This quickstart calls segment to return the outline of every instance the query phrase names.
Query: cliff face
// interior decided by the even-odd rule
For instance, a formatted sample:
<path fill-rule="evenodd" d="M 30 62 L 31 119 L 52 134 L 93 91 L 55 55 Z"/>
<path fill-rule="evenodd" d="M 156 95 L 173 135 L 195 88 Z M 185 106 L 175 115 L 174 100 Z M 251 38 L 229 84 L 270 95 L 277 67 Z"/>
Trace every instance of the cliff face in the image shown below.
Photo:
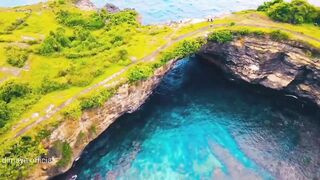
<path fill-rule="evenodd" d="M 118 118 L 125 113 L 130 113 L 136 111 L 152 93 L 153 89 L 158 85 L 163 77 L 174 65 L 175 61 L 173 60 L 162 67 L 156 70 L 153 76 L 147 80 L 141 81 L 135 84 L 125 84 L 120 87 L 115 95 L 105 103 L 102 107 L 94 109 L 90 111 L 84 112 L 80 120 L 76 121 L 69 120 L 62 123 L 51 135 L 49 141 L 44 143 L 49 151 L 48 157 L 56 157 L 55 161 L 49 164 L 41 164 L 35 168 L 35 171 L 27 179 L 46 179 L 62 173 L 68 170 L 71 166 L 73 161 L 78 158 L 85 147 L 94 139 L 104 131 Z M 59 168 L 56 163 L 60 157 L 55 156 L 54 143 L 59 140 L 66 141 L 70 146 L 73 153 L 70 163 L 67 167 Z"/>
<path fill-rule="evenodd" d="M 275 42 L 268 38 L 244 37 L 236 39 L 229 43 L 222 44 L 210 42 L 203 46 L 198 55 L 220 67 L 224 72 L 232 78 L 240 79 L 252 84 L 256 84 L 264 86 L 268 88 L 279 90 L 283 90 L 290 94 L 309 100 L 315 103 L 320 107 L 320 66 L 319 53 L 316 49 L 309 48 L 299 43 L 291 41 Z"/>
<path fill-rule="evenodd" d="M 273 89 L 286 91 L 286 92 L 311 101 L 320 106 L 320 63 L 317 57 L 317 51 L 296 42 L 287 41 L 285 42 L 276 42 L 267 38 L 241 37 L 229 43 L 222 44 L 209 42 L 200 49 L 198 55 L 220 67 L 229 76 L 234 79 L 243 80 L 249 83 L 261 85 Z M 48 142 L 44 142 L 49 150 L 49 157 L 55 156 L 52 151 L 54 142 L 59 140 L 66 141 L 70 144 L 73 153 L 71 161 L 77 160 L 86 145 L 104 131 L 119 117 L 125 113 L 129 112 L 133 112 L 140 107 L 151 94 L 154 88 L 158 85 L 162 78 L 174 65 L 175 61 L 170 61 L 164 66 L 158 69 L 152 77 L 136 84 L 126 84 L 121 86 L 113 97 L 101 107 L 85 112 L 79 121 L 65 121 L 53 132 Z M 67 167 L 59 168 L 55 165 L 60 157 L 56 157 L 58 158 L 50 164 L 39 165 L 28 179 L 46 179 L 64 172 L 71 167 L 71 162 Z"/>

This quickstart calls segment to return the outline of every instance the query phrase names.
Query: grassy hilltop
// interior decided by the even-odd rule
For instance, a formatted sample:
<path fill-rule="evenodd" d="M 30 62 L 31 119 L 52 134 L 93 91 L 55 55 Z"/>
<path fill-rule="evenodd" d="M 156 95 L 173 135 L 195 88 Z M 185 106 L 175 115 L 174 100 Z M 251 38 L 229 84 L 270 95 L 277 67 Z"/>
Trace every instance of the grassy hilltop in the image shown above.
<path fill-rule="evenodd" d="M 63 121 L 79 120 L 83 111 L 101 106 L 109 98 L 113 95 L 117 86 L 123 83 L 132 83 L 150 77 L 154 70 L 173 58 L 181 58 L 197 51 L 205 41 L 203 37 L 214 30 L 216 31 L 209 35 L 209 40 L 216 41 L 223 43 L 230 41 L 237 34 L 249 34 L 270 35 L 277 40 L 284 40 L 291 39 L 303 42 L 316 48 L 320 48 L 320 13 L 319 8 L 314 7 L 301 0 L 295 0 L 292 4 L 277 0 L 267 3 L 259 7 L 258 11 L 247 11 L 236 13 L 217 19 L 212 22 L 202 22 L 194 24 L 183 23 L 169 26 L 163 25 L 144 26 L 139 23 L 137 11 L 131 10 L 125 10 L 115 13 L 110 13 L 103 9 L 99 10 L 83 11 L 77 8 L 71 0 L 53 0 L 46 3 L 12 8 L 0 8 L 0 158 L 35 158 L 47 153 L 44 141 L 57 126 Z M 14 179 L 24 177 L 29 173 L 34 163 L 20 165 L 8 163 L 0 167 L 0 179 L 4 177 Z M 57 164 L 63 166 L 69 162 L 72 151 L 66 142 L 59 142 L 57 146 L 64 158 Z"/>

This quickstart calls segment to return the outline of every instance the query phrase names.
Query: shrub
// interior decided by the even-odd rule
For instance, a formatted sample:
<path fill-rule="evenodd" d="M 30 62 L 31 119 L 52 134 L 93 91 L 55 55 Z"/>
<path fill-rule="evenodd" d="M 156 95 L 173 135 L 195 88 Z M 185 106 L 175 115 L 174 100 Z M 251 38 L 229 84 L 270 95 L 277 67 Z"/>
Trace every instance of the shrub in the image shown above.
<path fill-rule="evenodd" d="M 62 47 L 54 37 L 50 36 L 48 37 L 47 37 L 41 45 L 39 51 L 40 54 L 43 55 L 49 55 L 55 52 L 58 52 L 62 50 Z"/>
<path fill-rule="evenodd" d="M 128 78 L 130 83 L 132 83 L 140 80 L 144 80 L 148 78 L 148 77 L 152 75 L 153 71 L 151 67 L 147 65 L 140 64 L 140 65 L 135 66 L 129 70 L 129 73 Z"/>
<path fill-rule="evenodd" d="M 42 55 L 49 55 L 55 52 L 59 52 L 62 51 L 63 48 L 72 46 L 71 45 L 71 42 L 69 38 L 65 35 L 65 31 L 63 28 L 59 28 L 54 32 L 51 31 L 49 35 L 40 46 L 39 53 Z"/>
<path fill-rule="evenodd" d="M 0 128 L 4 127 L 6 123 L 6 121 L 10 119 L 10 111 L 8 107 L 6 102 L 0 100 Z"/>
<path fill-rule="evenodd" d="M 26 50 L 18 48 L 19 47 L 8 47 L 7 49 L 6 47 L 7 62 L 11 65 L 15 67 L 19 67 L 20 68 L 24 66 L 26 61 L 27 61 L 28 57 L 28 52 Z"/>
<path fill-rule="evenodd" d="M 67 107 L 67 108 L 63 110 L 62 115 L 67 119 L 76 120 L 80 118 L 82 114 L 81 108 L 79 102 L 75 102 L 77 103 L 74 103 Z"/>
<path fill-rule="evenodd" d="M 283 3 L 285 1 L 281 0 L 271 0 L 273 1 L 265 2 L 264 3 L 264 4 L 259 6 L 257 10 L 260 11 L 266 11 L 267 10 L 272 6 L 279 3 Z"/>
<path fill-rule="evenodd" d="M 220 43 L 225 43 L 229 42 L 233 40 L 233 35 L 231 31 L 227 30 L 219 30 L 221 31 L 216 31 L 210 34 L 208 38 L 208 40 Z"/>
<path fill-rule="evenodd" d="M 65 4 L 65 0 L 58 0 L 58 3 L 61 4 Z"/>
<path fill-rule="evenodd" d="M 153 64 L 153 68 L 155 68 L 159 67 L 163 64 L 164 64 L 170 60 L 176 59 L 183 58 L 196 52 L 200 49 L 205 42 L 204 39 L 198 38 L 199 39 L 187 40 L 186 40 L 180 43 L 171 51 L 167 51 L 163 53 L 160 59 L 160 63 Z"/>
<path fill-rule="evenodd" d="M 107 16 L 108 25 L 110 26 L 114 26 L 122 24 L 138 25 L 137 19 L 137 15 L 138 15 L 136 11 L 132 10 L 126 10 L 117 13 L 109 14 Z"/>
<path fill-rule="evenodd" d="M 0 96 L 2 100 L 8 103 L 14 98 L 22 97 L 26 95 L 31 92 L 31 89 L 28 84 L 24 83 L 22 83 L 14 81 L 7 81 L 5 84 L 0 87 Z"/>
<path fill-rule="evenodd" d="M 71 161 L 72 157 L 72 150 L 69 144 L 70 143 L 64 142 L 63 142 L 59 140 L 54 143 L 54 149 L 59 153 L 57 154 L 61 157 L 60 159 L 57 163 L 57 166 L 60 167 L 64 167 Z"/>
<path fill-rule="evenodd" d="M 81 131 L 78 135 L 75 143 L 75 147 L 80 147 L 78 146 L 83 145 L 84 141 L 85 142 L 87 137 L 85 133 Z"/>
<path fill-rule="evenodd" d="M 312 23 L 317 23 L 317 18 L 320 10 L 315 7 L 307 2 L 306 0 L 293 0 L 289 3 L 290 2 L 285 2 L 282 0 L 273 0 L 275 1 L 267 2 L 258 8 L 258 10 L 262 11 L 266 11 L 269 17 L 270 17 L 274 20 L 293 24 Z"/>
<path fill-rule="evenodd" d="M 289 38 L 288 34 L 285 33 L 279 30 L 275 30 L 277 31 L 272 31 L 270 34 L 271 39 L 277 41 L 288 40 Z"/>
<path fill-rule="evenodd" d="M 107 89 L 102 90 L 97 92 L 94 92 L 90 94 L 80 98 L 80 104 L 81 110 L 85 110 L 99 107 L 103 105 L 113 94 L 114 93 L 113 90 Z"/>
<path fill-rule="evenodd" d="M 0 155 L 0 159 L 6 159 L 4 158 L 11 159 L 35 159 L 41 157 L 46 152 L 39 141 L 34 140 L 32 137 L 28 136 L 24 136 L 20 138 L 15 140 L 10 140 L 14 142 L 11 143 L 9 147 L 3 146 L 1 147 L 6 149 L 1 149 L 6 153 L 1 153 Z M 28 172 L 30 171 L 30 167 L 34 166 L 36 162 L 34 161 L 26 161 L 28 162 L 20 163 L 2 163 L 0 167 L 1 180 L 2 179 L 23 179 L 23 177 L 27 176 Z"/>
<path fill-rule="evenodd" d="M 98 29 L 100 29 L 105 26 L 105 18 L 103 13 L 94 13 L 92 14 L 88 17 L 81 15 L 83 14 L 78 13 L 74 13 L 67 11 L 61 11 L 57 13 L 57 19 L 60 23 L 65 25 L 69 27 L 80 26 L 84 28 L 93 30 Z"/>
<path fill-rule="evenodd" d="M 235 34 L 237 34 L 243 36 L 251 34 L 251 33 L 249 29 L 244 29 L 246 28 L 242 29 L 232 32 Z"/>
<path fill-rule="evenodd" d="M 45 94 L 59 90 L 66 89 L 68 86 L 67 82 L 59 82 L 51 79 L 47 77 L 44 77 L 44 78 L 41 83 L 40 92 L 43 94 Z"/>

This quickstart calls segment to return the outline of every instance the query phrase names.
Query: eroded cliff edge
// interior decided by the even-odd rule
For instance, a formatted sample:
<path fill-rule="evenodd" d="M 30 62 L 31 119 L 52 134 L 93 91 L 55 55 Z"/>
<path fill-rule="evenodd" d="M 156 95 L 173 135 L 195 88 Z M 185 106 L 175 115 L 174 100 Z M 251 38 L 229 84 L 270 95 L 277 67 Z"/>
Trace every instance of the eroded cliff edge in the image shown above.
<path fill-rule="evenodd" d="M 224 43 L 209 42 L 200 49 L 198 55 L 219 67 L 231 78 L 239 80 L 243 80 L 251 84 L 261 85 L 268 88 L 285 91 L 288 94 L 296 96 L 302 100 L 310 101 L 316 104 L 320 107 L 320 67 L 319 50 L 313 48 L 305 44 L 293 41 L 274 41 L 269 37 L 244 36 L 235 38 L 232 42 Z"/>
<path fill-rule="evenodd" d="M 232 42 L 220 44 L 222 43 L 209 42 L 203 46 L 197 54 L 208 61 L 213 63 L 219 67 L 231 78 L 236 80 L 245 81 L 251 84 L 261 85 L 268 88 L 284 91 L 291 95 L 295 95 L 303 100 L 307 100 L 317 104 L 320 108 L 320 74 L 319 51 L 300 43 L 293 41 L 285 41 L 277 42 L 272 40 L 268 37 L 261 37 L 247 36 L 245 37 L 237 37 Z M 108 100 L 102 107 L 90 110 L 85 112 L 79 121 L 65 121 L 52 133 L 46 144 L 49 151 L 48 158 L 53 156 L 58 159 L 50 164 L 43 165 L 39 165 L 29 179 L 47 179 L 66 171 L 72 166 L 72 161 L 76 160 L 87 145 L 104 131 L 118 118 L 125 113 L 134 111 L 141 106 L 152 93 L 153 89 L 157 87 L 164 75 L 173 67 L 176 60 L 172 60 L 162 67 L 155 71 L 154 75 L 148 79 L 134 84 L 125 84 L 119 87 L 115 96 Z M 59 140 L 66 141 L 72 147 L 72 157 L 70 163 L 65 167 L 57 167 L 57 161 L 60 157 L 53 152 L 53 143 Z M 93 133 L 92 129 L 93 125 L 95 129 Z M 79 137 L 83 138 L 79 142 Z"/>
<path fill-rule="evenodd" d="M 27 179 L 48 179 L 67 171 L 77 159 L 88 144 L 95 139 L 103 132 L 119 117 L 124 114 L 136 111 L 152 93 L 164 76 L 175 64 L 176 60 L 171 60 L 163 66 L 154 71 L 154 75 L 146 80 L 131 84 L 126 83 L 117 88 L 116 94 L 111 98 L 101 107 L 93 109 L 89 111 L 85 111 L 79 120 L 69 120 L 65 121 L 54 130 L 47 141 L 43 142 L 46 148 L 49 151 L 47 157 L 54 157 L 54 161 L 47 164 L 39 164 Z M 61 167 L 57 165 L 58 160 L 62 158 L 61 155 L 58 155 L 54 147 L 56 141 L 63 141 L 68 143 L 72 150 L 72 156 L 67 166 Z"/>

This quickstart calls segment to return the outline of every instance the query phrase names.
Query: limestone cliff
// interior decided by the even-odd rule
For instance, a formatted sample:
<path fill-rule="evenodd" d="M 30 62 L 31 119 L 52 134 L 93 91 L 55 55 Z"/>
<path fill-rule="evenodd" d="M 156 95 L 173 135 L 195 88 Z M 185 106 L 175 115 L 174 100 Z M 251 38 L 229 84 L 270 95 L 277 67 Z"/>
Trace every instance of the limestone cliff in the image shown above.
<path fill-rule="evenodd" d="M 271 89 L 282 90 L 291 95 L 295 95 L 303 100 L 308 100 L 320 106 L 320 72 L 319 51 L 304 44 L 292 41 L 286 41 L 276 42 L 267 37 L 259 37 L 247 36 L 245 37 L 239 37 L 228 43 L 221 44 L 213 42 L 209 42 L 204 46 L 202 48 L 198 54 L 199 55 L 220 67 L 227 75 L 234 79 L 240 79 L 252 84 L 257 84 Z"/>
<path fill-rule="evenodd" d="M 128 113 L 136 111 L 152 93 L 153 89 L 157 86 L 165 74 L 174 66 L 175 60 L 173 60 L 156 70 L 153 76 L 146 80 L 133 84 L 125 84 L 119 87 L 117 93 L 101 107 L 84 112 L 80 120 L 76 121 L 69 120 L 64 122 L 53 131 L 48 142 L 45 142 L 49 151 L 48 157 L 54 157 L 57 159 L 49 164 L 40 164 L 30 176 L 28 179 L 47 179 L 67 171 L 72 166 L 72 162 L 76 160 L 87 145 L 110 126 L 115 120 L 125 113 Z M 60 157 L 55 156 L 53 145 L 57 140 L 66 141 L 70 146 L 73 153 L 70 163 L 67 167 L 59 168 L 56 163 Z M 93 126 L 95 130 L 92 130 Z"/>
<path fill-rule="evenodd" d="M 232 78 L 242 80 L 252 84 L 258 84 L 273 89 L 286 91 L 289 95 L 295 95 L 304 100 L 308 100 L 320 106 L 320 73 L 319 52 L 315 49 L 293 41 L 287 41 L 279 42 L 273 41 L 267 37 L 263 38 L 259 38 L 247 36 L 238 38 L 229 43 L 219 44 L 220 43 L 209 42 L 200 49 L 198 55 L 220 67 L 224 72 Z M 125 84 L 120 87 L 115 95 L 101 107 L 85 112 L 79 121 L 65 121 L 54 131 L 46 143 L 49 150 L 49 157 L 54 156 L 52 152 L 54 142 L 58 140 L 67 141 L 70 145 L 73 152 L 72 161 L 76 160 L 81 154 L 86 145 L 104 131 L 119 117 L 125 113 L 132 112 L 139 108 L 152 93 L 153 89 L 158 85 L 162 78 L 173 66 L 176 61 L 172 60 L 162 67 L 158 69 L 152 77 L 136 84 Z M 71 161 L 68 166 L 63 168 L 58 168 L 55 161 L 50 164 L 39 165 L 29 179 L 46 179 L 64 172 L 72 166 Z M 91 128 L 94 127 L 94 132 Z"/>

